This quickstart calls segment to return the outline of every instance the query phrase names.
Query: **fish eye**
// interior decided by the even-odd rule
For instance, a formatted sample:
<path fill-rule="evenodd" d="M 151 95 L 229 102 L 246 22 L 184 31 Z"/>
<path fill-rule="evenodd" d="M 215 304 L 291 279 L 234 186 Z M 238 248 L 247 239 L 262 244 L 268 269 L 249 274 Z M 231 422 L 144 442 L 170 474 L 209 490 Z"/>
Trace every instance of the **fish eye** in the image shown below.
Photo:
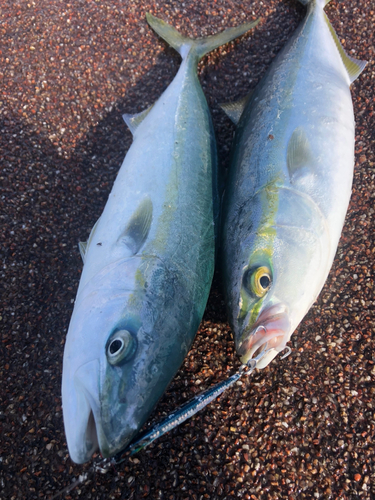
<path fill-rule="evenodd" d="M 262 298 L 266 294 L 270 287 L 272 283 L 272 278 L 271 271 L 268 266 L 262 266 L 250 269 L 245 273 L 244 280 L 244 284 L 247 290 L 251 293 L 256 295 L 257 297 Z"/>
<path fill-rule="evenodd" d="M 123 348 L 124 344 L 123 340 L 122 339 L 118 339 L 116 338 L 110 343 L 109 347 L 109 351 L 110 355 L 115 355 Z"/>
<path fill-rule="evenodd" d="M 268 274 L 265 274 L 261 276 L 259 280 L 260 285 L 263 289 L 267 289 L 270 285 L 271 282 L 270 277 Z"/>
<path fill-rule="evenodd" d="M 116 330 L 111 336 L 107 344 L 107 356 L 109 363 L 113 365 L 117 365 L 123 362 L 129 361 L 133 356 L 136 350 L 137 342 L 134 336 L 127 330 Z"/>

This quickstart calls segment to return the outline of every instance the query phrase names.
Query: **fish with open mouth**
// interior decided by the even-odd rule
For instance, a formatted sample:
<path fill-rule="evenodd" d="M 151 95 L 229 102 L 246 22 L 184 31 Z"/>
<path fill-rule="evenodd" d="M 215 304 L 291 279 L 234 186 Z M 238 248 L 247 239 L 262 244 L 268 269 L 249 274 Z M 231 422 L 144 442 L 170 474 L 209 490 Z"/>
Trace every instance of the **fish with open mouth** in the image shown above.
<path fill-rule="evenodd" d="M 133 142 L 125 158 L 101 216 L 93 228 L 87 242 L 79 244 L 84 264 L 64 351 L 62 390 L 64 424 L 70 456 L 75 463 L 85 463 L 99 447 L 103 457 L 110 457 L 123 449 L 139 431 L 181 364 L 194 338 L 206 306 L 214 269 L 218 200 L 216 174 L 216 149 L 211 116 L 197 76 L 197 64 L 204 54 L 241 35 L 255 26 L 255 21 L 197 41 L 182 36 L 172 27 L 148 13 L 147 19 L 152 28 L 181 54 L 182 62 L 176 77 L 152 107 L 136 115 L 124 115 L 125 120 L 133 134 Z"/>
<path fill-rule="evenodd" d="M 360 75 L 366 63 L 353 58 L 345 52 L 323 9 L 328 2 L 324 0 L 300 0 L 307 8 L 307 15 L 291 39 L 275 59 L 253 93 L 241 101 L 221 106 L 237 126 L 234 142 L 231 165 L 223 203 L 222 264 L 224 287 L 230 323 L 234 333 L 236 349 L 243 363 L 247 363 L 257 351 L 268 350 L 256 367 L 264 368 L 284 349 L 292 334 L 321 291 L 334 259 L 351 194 L 354 162 L 354 115 L 349 85 Z"/>

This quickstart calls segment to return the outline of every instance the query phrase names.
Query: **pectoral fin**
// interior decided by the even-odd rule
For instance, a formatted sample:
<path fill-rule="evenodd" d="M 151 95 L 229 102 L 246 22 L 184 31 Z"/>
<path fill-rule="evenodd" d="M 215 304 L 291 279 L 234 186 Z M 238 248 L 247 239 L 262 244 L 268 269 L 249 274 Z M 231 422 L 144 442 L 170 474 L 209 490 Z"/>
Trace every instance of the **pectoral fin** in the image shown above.
<path fill-rule="evenodd" d="M 150 230 L 152 220 L 153 208 L 151 200 L 147 196 L 140 204 L 138 208 L 132 216 L 126 228 L 120 236 L 118 240 L 118 244 L 126 246 L 133 255 L 137 253 L 146 241 Z"/>
<path fill-rule="evenodd" d="M 296 173 L 300 171 L 303 167 L 311 168 L 313 159 L 309 142 L 305 132 L 303 128 L 297 127 L 293 132 L 288 144 L 287 149 L 287 166 L 289 173 L 290 180 L 293 182 L 293 178 L 295 177 Z"/>

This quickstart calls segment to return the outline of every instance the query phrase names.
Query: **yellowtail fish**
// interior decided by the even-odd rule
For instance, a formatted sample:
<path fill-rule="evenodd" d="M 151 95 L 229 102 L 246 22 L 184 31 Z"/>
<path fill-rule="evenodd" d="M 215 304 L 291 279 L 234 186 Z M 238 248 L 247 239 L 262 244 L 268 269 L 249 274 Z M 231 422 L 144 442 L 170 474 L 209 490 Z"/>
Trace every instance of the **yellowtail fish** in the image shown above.
<path fill-rule="evenodd" d="M 154 105 L 140 114 L 123 116 L 133 134 L 133 142 L 125 158 L 101 217 L 95 225 L 87 242 L 80 245 L 84 265 L 66 341 L 63 365 L 62 393 L 64 422 L 68 447 L 72 460 L 78 463 L 87 462 L 98 448 L 104 457 L 111 457 L 123 449 L 139 431 L 180 366 L 194 338 L 205 308 L 213 275 L 215 255 L 215 224 L 217 220 L 216 151 L 211 116 L 195 70 L 202 55 L 250 30 L 257 23 L 249 23 L 200 40 L 183 37 L 172 27 L 148 14 L 147 19 L 152 28 L 180 53 L 182 62 L 177 75 Z"/>
<path fill-rule="evenodd" d="M 247 99 L 222 107 L 237 125 L 232 162 L 223 205 L 222 262 L 226 299 L 237 351 L 244 364 L 255 354 L 266 347 L 268 353 L 258 363 L 257 368 L 265 367 L 282 350 L 322 289 L 334 259 L 351 193 L 354 162 L 354 117 L 349 85 L 362 73 L 366 63 L 353 58 L 345 52 L 323 9 L 327 2 L 323 0 L 300 0 L 307 8 L 307 15 L 291 39 L 275 59 L 265 76 L 252 94 Z"/>

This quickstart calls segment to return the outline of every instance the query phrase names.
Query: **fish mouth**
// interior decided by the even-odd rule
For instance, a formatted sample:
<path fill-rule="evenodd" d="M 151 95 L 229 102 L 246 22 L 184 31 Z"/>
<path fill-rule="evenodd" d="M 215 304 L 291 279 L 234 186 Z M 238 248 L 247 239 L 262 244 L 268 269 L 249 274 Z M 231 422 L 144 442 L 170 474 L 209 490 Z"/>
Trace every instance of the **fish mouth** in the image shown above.
<path fill-rule="evenodd" d="M 92 456 L 94 452 L 98 449 L 99 443 L 94 415 L 91 409 L 88 419 L 86 429 L 85 441 L 86 443 L 87 455 Z"/>
<path fill-rule="evenodd" d="M 73 376 L 73 381 L 70 379 L 64 380 L 65 374 L 63 371 L 63 381 L 62 392 L 64 424 L 68 447 L 71 458 L 75 463 L 81 464 L 89 461 L 99 446 L 99 440 L 95 416 L 97 409 L 95 402 L 95 395 L 98 391 L 93 382 L 90 383 L 94 374 L 95 377 L 99 372 L 99 360 L 92 360 L 79 368 Z M 87 387 L 89 383 L 92 387 Z"/>
<path fill-rule="evenodd" d="M 138 431 L 138 427 L 134 425 L 130 417 L 128 405 L 124 402 L 118 401 L 111 405 L 108 400 L 101 395 L 99 375 L 100 363 L 96 358 L 78 368 L 73 377 L 73 383 L 67 383 L 63 388 L 63 407 L 65 431 L 70 457 L 76 464 L 82 464 L 90 460 L 95 452 L 99 450 L 103 457 L 107 458 L 112 456 L 124 449 Z"/>
<path fill-rule="evenodd" d="M 281 303 L 266 308 L 261 312 L 256 321 L 251 327 L 244 330 L 238 349 L 238 353 L 242 363 L 246 364 L 249 360 L 263 351 L 267 351 L 262 358 L 257 364 L 257 368 L 263 368 L 268 365 L 277 354 L 284 349 L 288 339 L 288 335 L 291 326 L 287 307 Z"/>
<path fill-rule="evenodd" d="M 87 420 L 86 424 L 82 425 L 85 426 L 85 430 L 81 445 L 79 449 L 75 448 L 75 451 L 70 451 L 71 459 L 76 463 L 82 464 L 90 460 L 94 453 L 98 450 L 99 446 L 99 441 L 98 437 L 96 424 L 93 411 L 90 409 L 87 417 L 86 413 L 86 418 L 82 415 L 83 419 Z"/>

